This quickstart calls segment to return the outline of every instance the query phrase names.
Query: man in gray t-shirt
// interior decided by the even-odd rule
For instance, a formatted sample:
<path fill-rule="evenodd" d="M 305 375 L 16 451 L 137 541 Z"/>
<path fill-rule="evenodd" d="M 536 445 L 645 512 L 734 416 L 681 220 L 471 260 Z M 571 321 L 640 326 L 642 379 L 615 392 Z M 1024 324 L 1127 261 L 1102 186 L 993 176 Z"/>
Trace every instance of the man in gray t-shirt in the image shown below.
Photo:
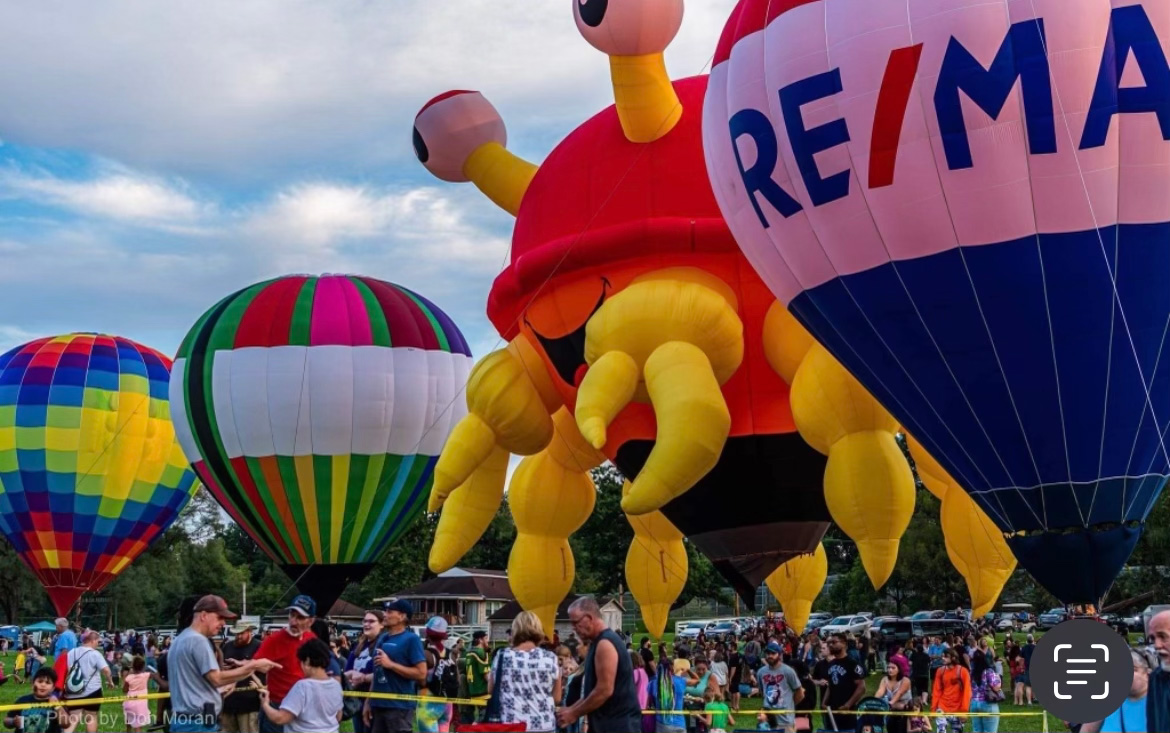
<path fill-rule="evenodd" d="M 226 620 L 237 618 L 220 596 L 207 595 L 195 604 L 192 624 L 173 641 L 167 656 L 168 677 L 171 697 L 171 733 L 197 733 L 218 731 L 218 716 L 222 708 L 222 698 L 218 689 L 246 678 L 254 672 L 266 672 L 281 665 L 269 660 L 247 660 L 228 670 L 220 670 L 209 638 L 220 633 Z"/>
<path fill-rule="evenodd" d="M 795 730 L 795 705 L 803 699 L 804 692 L 803 687 L 794 669 L 782 661 L 782 650 L 776 642 L 770 642 L 765 649 L 765 664 L 754 674 L 763 699 L 762 709 L 766 711 L 779 710 L 783 713 L 768 713 L 768 719 L 771 730 L 790 732 Z"/>

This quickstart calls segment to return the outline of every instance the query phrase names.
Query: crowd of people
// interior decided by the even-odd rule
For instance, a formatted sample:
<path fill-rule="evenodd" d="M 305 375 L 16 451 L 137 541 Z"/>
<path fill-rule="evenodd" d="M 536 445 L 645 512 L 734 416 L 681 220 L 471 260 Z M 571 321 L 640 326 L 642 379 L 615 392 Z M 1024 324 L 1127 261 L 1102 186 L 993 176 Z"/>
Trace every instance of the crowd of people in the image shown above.
<path fill-rule="evenodd" d="M 550 637 L 535 614 L 523 611 L 513 621 L 507 644 L 494 650 L 485 632 L 475 632 L 469 645 L 449 638 L 447 621 L 431 617 L 421 635 L 408 627 L 414 611 L 409 601 L 397 600 L 364 614 L 361 631 L 353 640 L 318 618 L 314 599 L 298 595 L 288 607 L 286 625 L 263 636 L 233 613 L 222 598 L 208 595 L 183 604 L 177 637 L 158 640 L 148 635 L 74 632 L 63 618 L 49 650 L 22 639 L 14 677 L 22 670 L 31 689 L 16 702 L 29 707 L 6 714 L 4 724 L 20 733 L 96 732 L 102 697 L 118 692 L 132 697 L 121 704 L 126 731 L 330 731 L 349 718 L 358 733 L 455 731 L 462 725 L 486 722 L 523 723 L 529 731 L 580 733 L 718 733 L 729 730 L 866 730 L 874 721 L 858 705 L 875 696 L 896 713 L 881 722 L 890 733 L 998 730 L 999 704 L 1010 696 L 1017 705 L 1038 704 L 1028 678 L 1035 639 L 1006 637 L 1001 644 L 986 628 L 947 637 L 915 638 L 904 644 L 865 634 L 796 634 L 779 619 L 738 635 L 654 645 L 607 628 L 595 599 L 583 596 L 568 608 L 573 632 L 563 641 L 555 629 Z M 1127 702 L 1106 720 L 1072 727 L 1082 733 L 1170 730 L 1170 611 L 1151 620 L 1151 647 L 1133 649 L 1134 681 Z M 144 694 L 165 691 L 152 714 Z M 867 682 L 871 675 L 881 675 L 872 694 Z M 62 699 L 76 701 L 66 709 L 52 706 Z M 343 690 L 367 692 L 369 696 L 343 696 Z"/>

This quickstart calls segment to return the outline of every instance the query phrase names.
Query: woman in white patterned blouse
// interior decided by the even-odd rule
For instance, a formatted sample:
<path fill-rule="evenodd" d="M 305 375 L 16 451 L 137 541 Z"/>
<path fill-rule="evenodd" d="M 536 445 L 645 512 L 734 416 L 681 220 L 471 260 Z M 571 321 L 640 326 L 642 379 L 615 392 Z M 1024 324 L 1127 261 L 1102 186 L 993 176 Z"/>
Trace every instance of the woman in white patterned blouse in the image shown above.
<path fill-rule="evenodd" d="M 513 621 L 511 632 L 511 647 L 499 650 L 493 659 L 488 688 L 493 691 L 498 684 L 500 691 L 501 723 L 526 723 L 528 731 L 550 733 L 556 729 L 556 702 L 561 697 L 561 681 L 556 655 L 537 646 L 546 639 L 540 619 L 533 612 L 523 611 Z"/>

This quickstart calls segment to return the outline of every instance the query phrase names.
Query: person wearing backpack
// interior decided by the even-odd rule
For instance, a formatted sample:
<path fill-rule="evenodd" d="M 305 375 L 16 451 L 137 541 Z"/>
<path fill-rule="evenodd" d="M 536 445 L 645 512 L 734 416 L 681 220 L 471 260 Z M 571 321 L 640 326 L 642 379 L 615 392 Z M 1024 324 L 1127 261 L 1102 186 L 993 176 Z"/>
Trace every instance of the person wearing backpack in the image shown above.
<path fill-rule="evenodd" d="M 444 644 L 448 636 L 448 624 L 444 618 L 436 616 L 428 620 L 425 629 L 426 640 L 424 650 L 427 668 L 423 694 L 430 697 L 454 699 L 459 696 L 458 664 Z M 453 720 L 453 704 L 445 702 L 421 703 L 418 710 L 418 728 L 421 733 L 440 733 L 454 728 L 457 721 Z"/>
<path fill-rule="evenodd" d="M 105 656 L 98 648 L 101 638 L 97 631 L 88 631 L 83 634 L 80 645 L 68 651 L 65 664 L 67 671 L 62 685 L 66 700 L 98 699 L 103 696 L 103 678 L 110 687 L 114 686 L 111 671 Z M 87 733 L 96 733 L 98 725 L 99 704 L 71 706 L 69 710 L 70 726 L 75 728 L 83 717 Z"/>
<path fill-rule="evenodd" d="M 931 707 L 938 713 L 952 714 L 968 712 L 971 706 L 972 686 L 970 674 L 966 666 L 960 663 L 959 654 L 953 647 L 943 653 L 944 665 L 936 673 L 931 696 Z M 957 724 L 961 730 L 962 723 L 960 718 L 951 718 L 952 728 Z"/>

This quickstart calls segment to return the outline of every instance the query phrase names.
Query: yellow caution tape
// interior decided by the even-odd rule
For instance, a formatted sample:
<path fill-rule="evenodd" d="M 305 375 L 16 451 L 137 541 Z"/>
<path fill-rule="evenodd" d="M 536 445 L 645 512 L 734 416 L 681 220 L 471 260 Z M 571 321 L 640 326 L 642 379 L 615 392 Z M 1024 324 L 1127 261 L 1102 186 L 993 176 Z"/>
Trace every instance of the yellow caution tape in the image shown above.
<path fill-rule="evenodd" d="M 36 708 L 89 706 L 96 705 L 119 703 L 129 701 L 159 699 L 170 698 L 170 693 L 149 693 L 145 695 L 95 698 L 79 698 L 67 700 L 60 700 L 54 699 L 44 702 L 33 702 L 18 704 L 12 704 L 0 705 L 0 712 L 17 711 Z"/>
<path fill-rule="evenodd" d="M 777 715 L 789 714 L 802 715 L 823 715 L 831 713 L 835 715 L 860 715 L 917 716 L 926 718 L 1023 717 L 1037 717 L 1045 715 L 1045 711 L 999 712 L 973 713 L 969 712 L 938 713 L 930 711 L 878 711 L 834 710 L 755 709 L 730 712 L 734 715 L 756 715 L 760 714 Z M 170 697 L 170 693 L 150 693 L 146 695 L 65 700 L 53 700 L 48 702 L 0 705 L 0 712 L 18 711 L 33 708 L 85 706 L 120 703 L 135 700 L 165 699 Z M 344 691 L 343 696 L 356 698 L 449 704 L 480 707 L 487 705 L 488 697 L 464 698 L 449 698 L 426 695 L 415 695 L 358 691 Z M 678 710 L 643 710 L 642 715 L 687 716 L 704 715 L 709 711 L 699 709 Z"/>

